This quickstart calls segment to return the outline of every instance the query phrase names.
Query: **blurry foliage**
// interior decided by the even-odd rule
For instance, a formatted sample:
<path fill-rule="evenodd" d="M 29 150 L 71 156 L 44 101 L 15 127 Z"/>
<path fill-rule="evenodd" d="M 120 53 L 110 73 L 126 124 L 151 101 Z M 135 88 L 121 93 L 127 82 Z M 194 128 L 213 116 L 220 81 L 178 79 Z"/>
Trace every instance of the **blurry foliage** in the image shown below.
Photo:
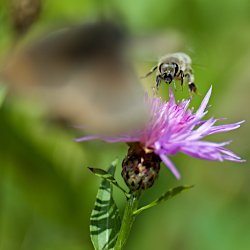
<path fill-rule="evenodd" d="M 89 218 L 92 209 L 99 180 L 87 170 L 87 166 L 106 168 L 111 160 L 118 156 L 120 161 L 126 152 L 126 145 L 108 145 L 101 142 L 76 143 L 72 140 L 82 132 L 70 128 L 66 130 L 51 124 L 45 120 L 41 108 L 13 98 L 7 98 L 0 110 L 0 250 L 57 250 L 65 250 L 92 249 L 89 233 Z M 72 1 L 46 0 L 40 18 L 34 25 L 25 40 L 29 40 L 45 31 L 69 22 L 74 23 L 96 18 L 101 14 L 117 16 L 126 24 L 133 35 L 172 31 L 179 32 L 185 41 L 184 46 L 177 49 L 187 52 L 193 59 L 197 85 L 201 94 L 205 94 L 211 83 L 214 87 L 209 112 L 210 116 L 221 117 L 229 117 L 228 121 L 233 122 L 243 119 L 249 120 L 250 42 L 250 4 L 248 0 L 211 1 L 207 0 L 149 1 L 115 0 L 107 2 L 103 1 L 77 0 Z M 193 190 L 167 203 L 145 212 L 138 218 L 128 243 L 127 249 L 167 249 L 178 250 L 187 249 L 220 250 L 249 249 L 250 199 L 249 193 L 250 171 L 246 164 L 206 162 L 178 154 L 173 160 L 181 171 L 183 178 L 179 184 L 196 184 Z M 13 33 L 8 8 L 10 1 L 0 0 L 0 65 L 3 61 L 13 44 Z M 232 149 L 247 160 L 250 154 L 248 143 L 249 126 L 247 122 L 240 130 L 216 138 L 223 140 L 233 139 Z M 146 192 L 142 201 L 146 204 L 169 187 L 176 186 L 176 181 L 163 165 L 160 176 L 154 187 Z M 143 75 L 154 63 L 160 55 L 155 55 L 151 63 L 139 64 L 138 75 Z M 143 82 L 146 87 L 154 85 L 154 76 Z M 168 87 L 162 83 L 161 94 L 167 96 Z M 115 192 L 120 202 L 119 206 L 123 206 L 124 198 L 121 194 Z M 178 90 L 175 95 L 179 98 L 189 95 Z M 195 106 L 200 103 L 201 97 L 197 96 L 192 100 Z M 120 173 L 116 176 L 121 181 Z"/>

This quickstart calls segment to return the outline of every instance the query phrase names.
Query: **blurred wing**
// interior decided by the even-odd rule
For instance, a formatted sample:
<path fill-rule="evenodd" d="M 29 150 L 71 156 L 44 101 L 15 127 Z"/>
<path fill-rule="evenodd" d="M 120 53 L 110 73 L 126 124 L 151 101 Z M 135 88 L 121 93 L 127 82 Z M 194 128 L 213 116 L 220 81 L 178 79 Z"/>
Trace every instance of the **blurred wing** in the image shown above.
<path fill-rule="evenodd" d="M 176 51 L 182 51 L 185 45 L 185 40 L 181 33 L 180 33 L 176 31 L 170 30 L 168 31 L 149 33 L 142 35 L 138 36 L 132 41 L 133 55 L 135 55 L 135 60 L 138 60 L 143 62 L 144 64 L 145 62 L 152 63 L 157 63 L 162 56 L 172 53 Z"/>

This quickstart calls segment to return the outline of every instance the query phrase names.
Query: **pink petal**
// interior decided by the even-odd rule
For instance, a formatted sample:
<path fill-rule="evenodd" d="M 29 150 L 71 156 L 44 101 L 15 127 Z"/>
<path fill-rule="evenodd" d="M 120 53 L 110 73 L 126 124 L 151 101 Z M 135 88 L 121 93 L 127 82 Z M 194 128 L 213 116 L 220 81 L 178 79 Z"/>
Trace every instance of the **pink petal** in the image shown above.
<path fill-rule="evenodd" d="M 240 123 L 241 124 L 245 122 L 244 120 L 233 124 L 228 124 L 215 126 L 210 129 L 209 131 L 209 135 L 222 132 L 227 132 L 233 130 L 234 130 L 240 127 Z"/>
<path fill-rule="evenodd" d="M 209 90 L 203 100 L 201 104 L 196 113 L 196 117 L 199 118 L 200 116 L 200 118 L 204 116 L 204 112 L 206 108 L 211 95 L 212 89 L 212 85 Z"/>
<path fill-rule="evenodd" d="M 78 142 L 85 141 L 94 140 L 103 138 L 101 136 L 97 136 L 91 135 L 93 136 L 86 136 L 79 138 L 74 139 L 74 141 Z"/>
<path fill-rule="evenodd" d="M 166 155 L 162 154 L 160 154 L 160 157 L 165 164 L 167 166 L 177 179 L 180 179 L 181 177 L 180 173 L 179 172 L 174 165 Z"/>

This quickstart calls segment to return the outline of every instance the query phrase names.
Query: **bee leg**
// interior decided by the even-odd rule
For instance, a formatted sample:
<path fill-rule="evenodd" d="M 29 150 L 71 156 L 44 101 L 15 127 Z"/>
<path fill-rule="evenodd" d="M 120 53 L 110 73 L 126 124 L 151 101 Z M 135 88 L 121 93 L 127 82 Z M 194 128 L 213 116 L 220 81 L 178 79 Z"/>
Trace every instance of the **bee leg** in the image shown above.
<path fill-rule="evenodd" d="M 193 83 L 195 82 L 188 82 L 188 85 L 190 93 L 194 93 L 197 94 L 197 88 L 195 84 Z"/>
<path fill-rule="evenodd" d="M 191 68 L 189 68 L 186 73 L 185 76 L 187 78 L 188 86 L 190 94 L 192 94 L 193 93 L 198 94 L 197 88 L 194 82 L 194 77 L 193 72 Z"/>
<path fill-rule="evenodd" d="M 183 92 L 184 77 L 184 74 L 182 70 L 181 79 L 181 88 Z"/>
<path fill-rule="evenodd" d="M 156 78 L 156 87 L 157 91 L 159 88 L 160 82 L 161 84 L 162 79 L 161 75 L 157 75 Z"/>
<path fill-rule="evenodd" d="M 173 83 L 175 92 L 176 90 L 176 84 L 174 80 Z"/>
<path fill-rule="evenodd" d="M 184 76 L 184 73 L 181 69 L 178 75 L 179 79 L 180 77 L 181 83 L 181 88 L 183 92 L 183 90 Z"/>
<path fill-rule="evenodd" d="M 141 79 L 147 78 L 149 76 L 158 68 L 158 65 L 155 66 L 155 67 L 151 69 L 152 70 L 145 75 L 146 76 L 141 77 Z"/>

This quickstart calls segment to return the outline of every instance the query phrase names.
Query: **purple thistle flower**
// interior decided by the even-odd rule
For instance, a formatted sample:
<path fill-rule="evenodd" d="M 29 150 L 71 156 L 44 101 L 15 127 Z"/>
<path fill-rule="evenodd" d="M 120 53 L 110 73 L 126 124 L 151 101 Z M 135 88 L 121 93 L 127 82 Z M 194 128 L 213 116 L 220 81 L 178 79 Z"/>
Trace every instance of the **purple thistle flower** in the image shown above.
<path fill-rule="evenodd" d="M 219 119 L 211 118 L 207 120 L 202 120 L 207 113 L 206 108 L 212 92 L 212 86 L 210 88 L 197 111 L 194 113 L 193 108 L 188 109 L 191 99 L 183 100 L 180 102 L 176 102 L 172 91 L 170 88 L 169 100 L 167 103 L 160 98 L 146 98 L 150 108 L 150 118 L 145 127 L 142 129 L 129 134 L 122 135 L 114 137 L 98 136 L 87 136 L 77 139 L 78 142 L 87 140 L 100 139 L 111 143 L 115 142 L 140 143 L 146 152 L 152 152 L 160 157 L 160 158 L 176 177 L 178 179 L 180 178 L 180 174 L 168 156 L 170 155 L 174 155 L 178 152 L 182 152 L 191 156 L 207 160 L 220 161 L 226 160 L 238 162 L 242 162 L 245 161 L 231 151 L 223 147 L 231 142 L 228 141 L 219 143 L 202 140 L 206 136 L 213 134 L 230 131 L 239 128 L 242 121 L 233 124 L 215 125 L 215 124 Z"/>

